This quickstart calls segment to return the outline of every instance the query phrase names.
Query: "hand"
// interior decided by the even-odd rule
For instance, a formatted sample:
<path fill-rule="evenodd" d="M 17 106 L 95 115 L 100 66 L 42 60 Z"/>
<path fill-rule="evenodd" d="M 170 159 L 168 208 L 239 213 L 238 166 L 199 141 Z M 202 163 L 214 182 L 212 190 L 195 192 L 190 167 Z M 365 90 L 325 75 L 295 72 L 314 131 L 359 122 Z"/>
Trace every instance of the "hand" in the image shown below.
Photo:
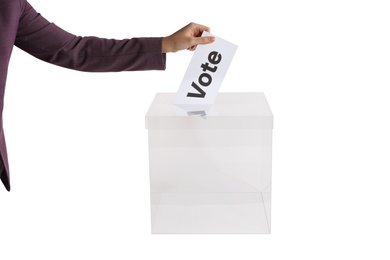
<path fill-rule="evenodd" d="M 204 30 L 205 31 L 210 32 L 210 29 L 208 27 L 194 23 L 191 23 L 169 36 L 163 37 L 162 42 L 162 53 L 175 52 L 181 50 L 187 49 L 192 51 L 195 50 L 198 44 L 207 44 L 211 43 L 215 41 L 215 37 L 212 36 L 200 37 Z"/>

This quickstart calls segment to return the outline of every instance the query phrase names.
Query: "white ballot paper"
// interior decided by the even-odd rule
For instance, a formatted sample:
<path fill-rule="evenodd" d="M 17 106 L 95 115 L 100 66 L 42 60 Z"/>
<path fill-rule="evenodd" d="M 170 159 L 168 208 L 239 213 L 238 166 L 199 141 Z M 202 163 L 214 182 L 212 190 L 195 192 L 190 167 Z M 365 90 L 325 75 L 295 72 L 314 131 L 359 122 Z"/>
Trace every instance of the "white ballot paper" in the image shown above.
<path fill-rule="evenodd" d="M 212 105 L 218 93 L 220 87 L 230 65 L 238 46 L 218 37 L 214 36 L 215 40 L 212 44 L 198 45 L 194 53 L 174 100 L 174 104 L 179 105 Z M 210 36 L 213 35 L 205 31 L 204 30 L 202 36 Z"/>

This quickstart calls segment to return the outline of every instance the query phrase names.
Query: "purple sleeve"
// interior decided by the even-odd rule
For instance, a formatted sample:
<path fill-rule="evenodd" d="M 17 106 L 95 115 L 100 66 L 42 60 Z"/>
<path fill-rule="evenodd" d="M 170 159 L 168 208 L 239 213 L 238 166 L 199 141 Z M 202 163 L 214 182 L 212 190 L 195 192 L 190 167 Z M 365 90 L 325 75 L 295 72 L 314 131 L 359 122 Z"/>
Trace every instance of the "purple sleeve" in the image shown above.
<path fill-rule="evenodd" d="M 79 37 L 65 31 L 54 24 L 49 22 L 33 9 L 29 3 L 23 0 L 22 3 L 22 13 L 16 38 L 15 45 L 34 56 L 47 62 L 60 66 L 76 70 L 94 72 L 128 71 L 143 70 L 165 70 L 166 56 L 161 50 L 162 38 L 136 38 L 119 40 L 94 37 Z"/>

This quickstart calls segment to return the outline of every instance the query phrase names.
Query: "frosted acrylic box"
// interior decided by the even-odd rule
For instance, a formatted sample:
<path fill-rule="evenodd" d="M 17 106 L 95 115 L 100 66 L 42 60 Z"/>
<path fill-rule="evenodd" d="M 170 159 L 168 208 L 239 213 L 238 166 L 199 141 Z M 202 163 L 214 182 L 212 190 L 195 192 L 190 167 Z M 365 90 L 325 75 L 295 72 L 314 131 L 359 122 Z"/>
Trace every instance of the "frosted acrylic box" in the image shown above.
<path fill-rule="evenodd" d="M 183 108 L 172 104 L 175 93 L 157 93 L 146 115 L 146 127 L 148 131 L 151 211 L 151 233 L 271 233 L 271 182 L 273 116 L 263 92 L 253 93 L 219 93 L 212 107 L 201 107 Z"/>

